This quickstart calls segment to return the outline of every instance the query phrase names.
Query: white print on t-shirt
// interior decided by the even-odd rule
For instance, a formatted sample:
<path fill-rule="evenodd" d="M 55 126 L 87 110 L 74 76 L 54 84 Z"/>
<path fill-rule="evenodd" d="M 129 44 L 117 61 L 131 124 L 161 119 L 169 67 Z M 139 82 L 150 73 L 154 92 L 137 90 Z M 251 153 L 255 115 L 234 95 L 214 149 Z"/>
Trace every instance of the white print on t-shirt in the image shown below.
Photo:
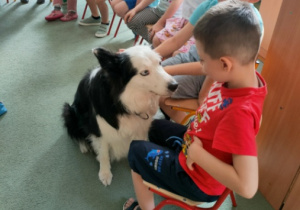
<path fill-rule="evenodd" d="M 220 87 L 223 85 L 220 83 L 214 83 L 209 93 L 205 102 L 200 108 L 198 111 L 198 112 L 202 113 L 200 122 L 199 123 L 205 122 L 205 123 L 210 120 L 209 112 L 213 112 L 218 109 L 222 103 L 222 97 Z M 193 125 L 196 132 L 200 132 L 201 130 L 202 129 L 197 129 L 199 126 L 198 122 L 195 120 Z M 209 103 L 209 107 L 208 105 Z"/>

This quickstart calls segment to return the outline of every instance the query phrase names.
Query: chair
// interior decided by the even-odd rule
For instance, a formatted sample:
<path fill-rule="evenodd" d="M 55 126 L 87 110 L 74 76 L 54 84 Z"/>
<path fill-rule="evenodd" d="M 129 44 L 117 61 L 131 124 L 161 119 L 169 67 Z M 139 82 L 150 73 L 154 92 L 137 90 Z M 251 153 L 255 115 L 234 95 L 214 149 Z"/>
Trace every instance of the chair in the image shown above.
<path fill-rule="evenodd" d="M 165 102 L 165 105 L 169 106 L 174 110 L 186 112 L 187 114 L 184 119 L 179 123 L 181 124 L 185 124 L 185 123 L 191 116 L 195 115 L 195 111 L 198 107 L 198 99 L 180 99 L 166 98 L 164 104 Z"/>
<path fill-rule="evenodd" d="M 204 203 L 191 200 L 173 193 L 158 187 L 148 182 L 144 181 L 143 182 L 149 189 L 151 191 L 165 198 L 165 199 L 158 204 L 154 209 L 155 210 L 159 210 L 163 207 L 167 205 L 174 205 L 182 208 L 186 210 L 216 210 L 220 207 L 227 197 L 229 194 L 231 199 L 231 200 L 234 207 L 238 206 L 237 205 L 234 194 L 230 189 L 226 188 L 222 194 L 212 207 L 207 208 L 201 207 L 198 206 Z"/>

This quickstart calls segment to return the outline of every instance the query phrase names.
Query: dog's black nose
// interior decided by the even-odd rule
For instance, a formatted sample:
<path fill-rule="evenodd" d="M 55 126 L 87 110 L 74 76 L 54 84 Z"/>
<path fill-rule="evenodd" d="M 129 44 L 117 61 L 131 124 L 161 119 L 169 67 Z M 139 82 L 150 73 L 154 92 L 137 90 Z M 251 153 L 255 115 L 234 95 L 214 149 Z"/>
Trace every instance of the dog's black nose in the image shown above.
<path fill-rule="evenodd" d="M 178 83 L 176 82 L 172 82 L 168 84 L 168 89 L 173 92 L 177 89 L 178 85 Z"/>

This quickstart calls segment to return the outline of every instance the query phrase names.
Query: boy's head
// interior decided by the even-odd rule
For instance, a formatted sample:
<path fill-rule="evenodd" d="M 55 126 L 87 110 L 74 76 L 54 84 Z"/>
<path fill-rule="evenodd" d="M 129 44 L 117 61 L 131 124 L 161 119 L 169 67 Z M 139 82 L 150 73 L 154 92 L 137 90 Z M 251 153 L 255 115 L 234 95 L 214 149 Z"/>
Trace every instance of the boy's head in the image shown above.
<path fill-rule="evenodd" d="M 194 36 L 197 42 L 201 44 L 203 51 L 213 59 L 219 59 L 224 56 L 234 57 L 241 65 L 246 65 L 255 61 L 259 48 L 261 35 L 260 25 L 252 6 L 248 3 L 237 0 L 228 0 L 219 3 L 206 12 L 196 25 L 194 31 Z"/>

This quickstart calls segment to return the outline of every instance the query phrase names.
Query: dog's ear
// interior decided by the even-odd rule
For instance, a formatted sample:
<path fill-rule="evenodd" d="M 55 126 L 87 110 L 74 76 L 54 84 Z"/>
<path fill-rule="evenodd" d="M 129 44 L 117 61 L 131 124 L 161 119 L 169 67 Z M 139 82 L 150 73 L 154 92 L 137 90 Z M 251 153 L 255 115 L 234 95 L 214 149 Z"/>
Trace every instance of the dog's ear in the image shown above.
<path fill-rule="evenodd" d="M 92 50 L 98 60 L 100 65 L 103 69 L 114 69 L 115 66 L 119 64 L 120 60 L 120 58 L 119 54 L 110 52 L 111 51 L 106 50 L 102 48 L 96 48 Z"/>

